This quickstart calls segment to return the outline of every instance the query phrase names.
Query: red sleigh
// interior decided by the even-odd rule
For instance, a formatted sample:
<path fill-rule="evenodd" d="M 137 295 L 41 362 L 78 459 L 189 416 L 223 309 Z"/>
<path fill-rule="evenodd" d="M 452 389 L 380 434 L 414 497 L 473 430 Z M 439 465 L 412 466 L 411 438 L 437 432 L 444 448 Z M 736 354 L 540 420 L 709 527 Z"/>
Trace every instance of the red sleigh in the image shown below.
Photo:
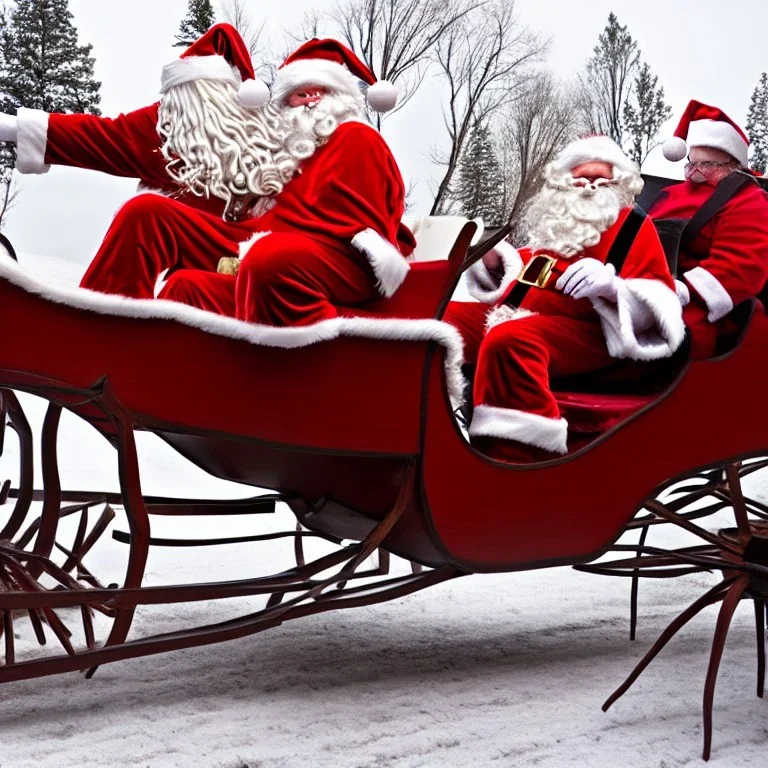
<path fill-rule="evenodd" d="M 456 332 L 439 320 L 471 250 L 476 224 L 454 221 L 447 258 L 416 262 L 397 296 L 370 309 L 366 318 L 334 320 L 304 329 L 264 329 L 166 302 L 143 302 L 45 286 L 4 254 L 0 254 L 0 450 L 6 420 L 21 439 L 19 487 L 2 486 L 0 502 L 11 510 L 0 519 L 0 609 L 4 648 L 0 682 L 95 668 L 103 663 L 241 637 L 310 614 L 389 600 L 462 575 L 573 564 L 599 572 L 652 577 L 716 569 L 724 579 L 691 607 L 660 639 L 661 644 L 703 606 L 723 601 L 705 689 L 705 756 L 709 753 L 715 676 L 731 615 L 742 597 L 751 597 L 761 612 L 768 593 L 768 534 L 758 520 L 768 509 L 744 496 L 739 477 L 768 463 L 753 459 L 768 455 L 768 410 L 755 395 L 768 389 L 768 318 L 758 301 L 736 309 L 741 331 L 718 358 L 694 363 L 682 358 L 640 377 L 609 376 L 601 382 L 602 393 L 562 393 L 574 419 L 602 408 L 610 427 L 561 459 L 528 466 L 502 465 L 471 449 L 454 414 L 461 391 L 460 344 Z M 273 511 L 276 500 L 285 502 L 298 518 L 298 530 L 283 533 L 295 543 L 296 563 L 274 575 L 237 581 L 142 587 L 146 559 L 153 540 L 151 521 L 155 515 L 258 514 Z M 210 475 L 277 492 L 272 496 L 229 502 L 143 497 L 134 440 L 135 430 L 152 431 Z M 62 408 L 72 411 L 93 425 L 117 449 L 121 494 L 95 494 L 61 491 L 56 460 L 57 431 Z M 146 605 L 219 599 L 263 595 L 263 609 L 224 623 L 128 640 L 134 611 Z M 130 554 L 123 585 L 105 587 L 88 568 L 87 554 L 109 524 L 112 504 L 125 506 Z M 674 550 L 614 546 L 627 527 L 673 523 L 700 536 L 702 545 Z M 33 489 L 31 432 L 14 391 L 36 394 L 49 402 L 42 435 L 43 491 Z M 41 642 L 52 632 L 61 648 L 30 658 L 16 658 L 14 624 L 27 617 Z M 712 534 L 694 522 L 702 513 L 726 506 L 734 510 L 735 528 Z M 331 553 L 307 562 L 302 541 L 312 535 L 336 545 Z M 79 515 L 76 539 L 65 545 L 57 536 L 61 518 Z M 446 235 L 428 220 L 417 234 L 420 251 Z M 414 564 L 408 576 L 389 575 L 390 553 Z M 95 637 L 93 611 L 113 620 L 106 639 Z M 28 518 L 34 500 L 42 501 L 42 516 L 30 525 Z M 622 559 L 585 566 L 613 550 Z M 663 504 L 659 495 L 689 477 Z M 72 640 L 73 621 L 84 639 L 81 647 Z M 90 526 L 95 509 L 107 510 Z M 276 539 L 273 531 L 253 541 Z"/>

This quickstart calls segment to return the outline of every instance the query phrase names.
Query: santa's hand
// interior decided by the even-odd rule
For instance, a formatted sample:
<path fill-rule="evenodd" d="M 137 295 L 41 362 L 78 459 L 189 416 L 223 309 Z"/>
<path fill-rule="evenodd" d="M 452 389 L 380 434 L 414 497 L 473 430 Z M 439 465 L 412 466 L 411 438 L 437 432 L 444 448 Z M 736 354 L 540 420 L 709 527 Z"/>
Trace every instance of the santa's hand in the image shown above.
<path fill-rule="evenodd" d="M 18 119 L 14 116 L 0 113 L 0 141 L 15 142 L 17 141 L 18 133 Z"/>
<path fill-rule="evenodd" d="M 555 287 L 575 299 L 587 298 L 592 299 L 600 297 L 613 301 L 617 299 L 618 285 L 618 280 L 613 266 L 605 264 L 593 258 L 584 258 L 570 265 L 558 280 Z"/>
<path fill-rule="evenodd" d="M 690 302 L 690 291 L 687 285 L 682 281 L 675 279 L 675 288 L 676 294 L 680 302 L 682 307 L 686 307 Z"/>

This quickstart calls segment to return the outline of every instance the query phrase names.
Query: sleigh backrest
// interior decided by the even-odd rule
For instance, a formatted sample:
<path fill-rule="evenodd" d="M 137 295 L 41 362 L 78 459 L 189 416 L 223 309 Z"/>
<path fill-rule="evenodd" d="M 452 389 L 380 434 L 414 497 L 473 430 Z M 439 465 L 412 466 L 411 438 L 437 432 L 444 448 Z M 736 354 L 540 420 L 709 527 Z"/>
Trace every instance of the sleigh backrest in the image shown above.
<path fill-rule="evenodd" d="M 463 228 L 469 219 L 459 216 L 429 216 L 427 217 L 417 217 L 405 219 L 404 222 L 414 234 L 417 245 L 409 260 L 415 262 L 423 262 L 447 260 L 453 247 Z M 473 240 L 474 243 L 483 234 L 483 222 L 477 218 L 478 229 Z"/>

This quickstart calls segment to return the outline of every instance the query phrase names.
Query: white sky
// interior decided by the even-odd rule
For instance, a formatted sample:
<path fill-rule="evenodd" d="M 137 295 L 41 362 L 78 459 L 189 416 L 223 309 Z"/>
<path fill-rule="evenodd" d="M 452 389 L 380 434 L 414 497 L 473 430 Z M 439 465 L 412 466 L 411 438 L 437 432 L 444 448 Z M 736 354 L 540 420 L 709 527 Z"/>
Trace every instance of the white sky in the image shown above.
<path fill-rule="evenodd" d="M 574 4 L 571 0 L 515 0 L 520 20 L 552 41 L 547 64 L 559 77 L 570 78 L 582 69 L 612 9 L 627 26 L 663 86 L 674 112 L 669 132 L 691 97 L 720 106 L 737 122 L 745 123 L 750 96 L 762 71 L 768 71 L 768 0 L 625 0 L 591 0 Z M 102 111 L 108 116 L 139 107 L 156 100 L 161 67 L 180 53 L 170 45 L 188 6 L 185 0 L 69 0 L 82 41 L 93 43 L 97 78 L 102 81 Z M 22 178 L 20 199 L 11 213 L 7 231 L 18 250 L 64 257 L 81 262 L 91 259 L 118 206 L 134 192 L 135 182 L 83 171 L 55 168 L 47 176 Z M 385 132 L 408 183 L 415 182 L 416 213 L 429 207 L 429 180 L 437 174 L 426 154 L 443 139 L 441 116 L 427 93 L 423 99 L 417 98 L 385 124 Z M 256 18 L 269 17 L 271 29 L 297 27 L 305 10 L 329 8 L 331 0 L 250 0 Z M 643 170 L 670 175 L 680 172 L 656 154 L 651 157 Z M 429 89 L 441 87 L 436 80 Z"/>

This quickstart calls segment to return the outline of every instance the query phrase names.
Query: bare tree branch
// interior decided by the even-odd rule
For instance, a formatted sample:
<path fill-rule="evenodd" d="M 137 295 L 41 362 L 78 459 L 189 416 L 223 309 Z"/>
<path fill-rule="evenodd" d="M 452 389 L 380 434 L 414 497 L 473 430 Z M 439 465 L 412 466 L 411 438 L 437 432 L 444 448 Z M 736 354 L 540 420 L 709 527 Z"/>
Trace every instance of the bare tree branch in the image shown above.
<path fill-rule="evenodd" d="M 257 54 L 263 54 L 269 47 L 262 42 L 266 26 L 266 17 L 261 23 L 257 23 L 250 14 L 246 7 L 246 0 L 223 0 L 221 6 L 223 19 L 231 24 L 237 29 L 244 41 L 252 57 Z"/>
<path fill-rule="evenodd" d="M 499 109 L 518 101 L 531 66 L 545 51 L 547 44 L 520 23 L 514 12 L 514 0 L 489 0 L 480 7 L 467 14 L 441 36 L 436 47 L 436 60 L 447 86 L 443 107 L 444 122 L 449 140 L 444 160 L 445 172 L 437 186 L 431 214 L 438 215 L 450 211 L 449 189 L 472 125 L 490 119 Z"/>

